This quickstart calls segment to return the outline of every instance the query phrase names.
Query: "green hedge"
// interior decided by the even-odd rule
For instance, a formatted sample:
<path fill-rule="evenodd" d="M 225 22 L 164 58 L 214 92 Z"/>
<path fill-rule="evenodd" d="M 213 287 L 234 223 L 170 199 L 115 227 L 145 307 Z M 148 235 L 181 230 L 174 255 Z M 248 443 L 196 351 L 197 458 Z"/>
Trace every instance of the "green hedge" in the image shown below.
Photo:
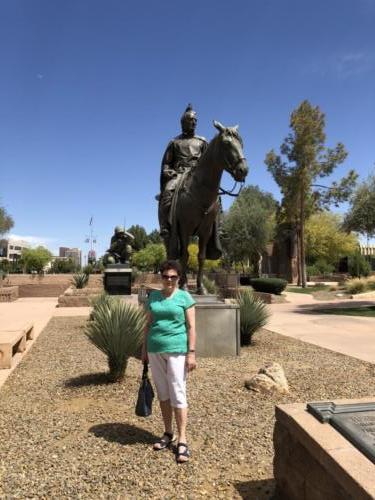
<path fill-rule="evenodd" d="M 250 284 L 253 288 L 256 291 L 280 295 L 287 286 L 287 281 L 282 279 L 274 278 L 254 278 L 250 280 Z"/>

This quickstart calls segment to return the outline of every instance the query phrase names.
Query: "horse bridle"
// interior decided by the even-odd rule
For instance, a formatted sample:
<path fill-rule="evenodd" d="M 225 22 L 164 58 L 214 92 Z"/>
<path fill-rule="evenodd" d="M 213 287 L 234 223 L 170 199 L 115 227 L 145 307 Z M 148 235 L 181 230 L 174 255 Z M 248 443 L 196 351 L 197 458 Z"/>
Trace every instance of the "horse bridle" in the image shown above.
<path fill-rule="evenodd" d="M 238 197 L 244 185 L 245 181 L 244 179 L 243 181 L 235 181 L 233 188 L 230 191 L 226 190 L 220 186 L 219 189 L 218 195 L 228 195 L 234 197 Z M 224 157 L 224 160 L 228 167 L 228 172 L 235 174 L 238 164 L 242 161 L 246 161 L 246 157 L 242 156 L 240 156 L 233 167 L 231 165 L 226 157 Z M 240 187 L 238 193 L 233 193 L 238 183 L 239 182 L 240 182 Z"/>

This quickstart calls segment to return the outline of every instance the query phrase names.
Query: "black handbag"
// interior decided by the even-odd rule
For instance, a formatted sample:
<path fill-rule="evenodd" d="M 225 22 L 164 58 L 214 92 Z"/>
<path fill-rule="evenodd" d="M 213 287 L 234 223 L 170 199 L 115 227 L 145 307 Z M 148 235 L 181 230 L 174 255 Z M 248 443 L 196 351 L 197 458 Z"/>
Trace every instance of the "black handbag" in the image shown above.
<path fill-rule="evenodd" d="M 149 417 L 152 413 L 152 403 L 154 396 L 154 392 L 150 381 L 148 375 L 148 363 L 144 363 L 141 384 L 138 392 L 138 396 L 135 411 L 136 415 L 142 417 Z"/>

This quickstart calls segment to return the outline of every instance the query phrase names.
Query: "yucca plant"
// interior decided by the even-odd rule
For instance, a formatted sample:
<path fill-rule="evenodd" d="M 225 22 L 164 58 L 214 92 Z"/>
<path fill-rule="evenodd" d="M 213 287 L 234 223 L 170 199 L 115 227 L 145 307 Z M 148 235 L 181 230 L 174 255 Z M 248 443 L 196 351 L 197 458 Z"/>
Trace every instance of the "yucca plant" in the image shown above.
<path fill-rule="evenodd" d="M 241 345 L 250 345 L 251 343 L 252 337 L 255 332 L 266 324 L 271 314 L 267 306 L 259 298 L 255 297 L 251 289 L 246 289 L 238 293 L 236 298 L 240 308 L 240 323 Z"/>
<path fill-rule="evenodd" d="M 146 317 L 143 309 L 137 307 L 126 303 L 122 300 L 117 298 L 106 302 L 100 303 L 96 306 L 95 311 L 94 320 L 89 322 L 85 329 L 85 333 L 90 341 L 107 356 L 109 368 L 109 373 L 108 377 L 111 382 L 119 382 L 124 378 L 129 357 L 135 356 L 139 353 L 143 339 L 143 334 L 146 321 Z"/>
<path fill-rule="evenodd" d="M 94 320 L 97 309 L 100 305 L 105 305 L 103 304 L 109 305 L 116 299 L 112 296 L 105 292 L 104 292 L 99 295 L 89 298 L 89 302 L 93 309 L 92 310 L 89 317 L 90 320 Z"/>
<path fill-rule="evenodd" d="M 83 272 L 81 273 L 77 273 L 73 275 L 72 280 L 73 283 L 77 289 L 81 289 L 87 286 L 89 279 L 89 275 Z"/>

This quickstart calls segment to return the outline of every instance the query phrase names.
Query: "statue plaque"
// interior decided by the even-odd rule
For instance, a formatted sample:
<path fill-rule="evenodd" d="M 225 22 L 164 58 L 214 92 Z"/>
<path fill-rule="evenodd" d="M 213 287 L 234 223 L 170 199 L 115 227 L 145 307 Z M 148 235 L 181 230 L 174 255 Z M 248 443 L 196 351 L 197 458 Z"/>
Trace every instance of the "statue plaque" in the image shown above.
<path fill-rule="evenodd" d="M 120 264 L 110 264 L 105 268 L 104 273 L 104 287 L 107 293 L 111 295 L 131 295 L 131 282 L 132 270 L 127 266 Z"/>
<path fill-rule="evenodd" d="M 323 423 L 329 423 L 337 430 L 358 449 L 371 461 L 375 464 L 375 402 L 369 403 L 347 404 L 336 404 L 332 402 L 324 402 L 320 403 L 311 403 L 307 404 L 307 411 L 313 415 Z"/>

